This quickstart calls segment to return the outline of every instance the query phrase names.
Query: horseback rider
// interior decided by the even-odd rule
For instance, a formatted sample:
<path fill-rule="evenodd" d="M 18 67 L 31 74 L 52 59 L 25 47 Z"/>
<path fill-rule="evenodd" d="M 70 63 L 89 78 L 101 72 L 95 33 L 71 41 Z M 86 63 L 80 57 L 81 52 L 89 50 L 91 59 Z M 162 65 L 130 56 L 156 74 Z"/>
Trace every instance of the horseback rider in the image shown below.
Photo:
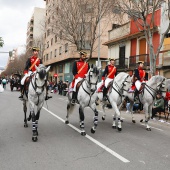
<path fill-rule="evenodd" d="M 79 52 L 80 56 L 80 58 L 77 62 L 76 60 L 73 64 L 73 67 L 72 72 L 74 76 L 74 78 L 72 82 L 72 86 L 73 90 L 72 99 L 71 103 L 74 104 L 75 104 L 76 100 L 77 100 L 77 96 L 76 87 L 77 83 L 81 81 L 84 77 L 85 79 L 85 76 L 88 72 L 89 68 L 90 68 L 88 63 L 84 60 L 86 60 L 87 53 L 83 51 L 81 51 Z"/>
<path fill-rule="evenodd" d="M 135 99 L 141 89 L 142 82 L 143 83 L 144 83 L 146 79 L 146 73 L 143 68 L 144 66 L 144 62 L 142 61 L 138 61 L 137 65 L 138 63 L 138 69 L 137 67 L 134 71 L 133 84 L 132 86 L 136 87 L 135 88 L 134 95 L 134 99 Z"/>
<path fill-rule="evenodd" d="M 110 64 L 106 66 L 102 76 L 102 86 L 104 86 L 103 93 L 103 101 L 106 101 L 107 100 L 107 96 L 108 86 L 110 82 L 114 80 L 114 79 L 117 74 L 117 69 L 114 65 L 115 59 L 113 58 L 109 58 Z"/>
<path fill-rule="evenodd" d="M 38 47 L 33 47 L 32 49 L 33 55 L 29 58 L 28 59 L 26 62 L 26 65 L 24 71 L 24 76 L 21 81 L 21 96 L 20 94 L 19 99 L 23 99 L 24 89 L 24 85 L 26 78 L 30 76 L 31 74 L 32 73 L 36 71 L 35 64 L 38 68 L 39 64 L 42 64 L 42 61 L 39 57 L 38 59 L 39 49 Z M 48 97 L 46 93 L 46 98 L 44 99 L 48 100 L 49 97 Z"/>

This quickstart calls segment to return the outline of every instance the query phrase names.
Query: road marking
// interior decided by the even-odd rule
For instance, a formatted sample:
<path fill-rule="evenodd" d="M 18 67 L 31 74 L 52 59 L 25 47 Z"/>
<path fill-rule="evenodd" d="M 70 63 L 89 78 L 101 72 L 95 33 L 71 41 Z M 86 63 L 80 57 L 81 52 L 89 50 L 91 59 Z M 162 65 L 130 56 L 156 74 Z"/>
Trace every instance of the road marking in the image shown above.
<path fill-rule="evenodd" d="M 86 136 L 84 137 L 88 138 L 88 139 L 102 148 L 106 151 L 108 152 L 120 160 L 125 163 L 129 163 L 130 161 L 120 155 L 106 146 L 101 143 L 95 139 L 90 136 L 86 134 Z M 44 107 L 42 108 L 58 119 L 64 123 L 65 123 L 65 120 L 64 120 L 60 117 L 55 114 L 46 108 Z M 79 133 L 81 133 L 81 131 L 77 128 L 71 124 L 69 122 L 68 126 L 69 126 L 75 130 Z"/>
<path fill-rule="evenodd" d="M 152 126 L 149 126 L 152 128 L 160 131 L 164 131 L 162 129 L 156 128 Z M 141 125 L 146 126 L 146 125 L 141 123 Z"/>

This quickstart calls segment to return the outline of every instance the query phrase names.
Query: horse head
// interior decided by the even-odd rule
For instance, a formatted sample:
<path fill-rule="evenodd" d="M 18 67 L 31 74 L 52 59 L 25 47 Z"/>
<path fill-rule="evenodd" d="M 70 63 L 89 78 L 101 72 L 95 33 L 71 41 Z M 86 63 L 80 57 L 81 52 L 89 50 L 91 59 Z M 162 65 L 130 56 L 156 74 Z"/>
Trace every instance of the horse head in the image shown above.
<path fill-rule="evenodd" d="M 36 71 L 35 76 L 35 85 L 36 93 L 41 94 L 43 90 L 41 89 L 44 89 L 45 84 L 46 86 L 47 78 L 47 72 L 49 71 L 50 67 L 49 65 L 47 69 L 43 64 L 40 64 L 38 68 L 35 64 Z"/>
<path fill-rule="evenodd" d="M 95 91 L 97 87 L 97 84 L 99 76 L 99 68 L 95 66 L 92 65 L 94 64 L 92 64 L 86 76 L 86 79 L 90 87 L 90 91 L 92 92 L 96 92 Z"/>

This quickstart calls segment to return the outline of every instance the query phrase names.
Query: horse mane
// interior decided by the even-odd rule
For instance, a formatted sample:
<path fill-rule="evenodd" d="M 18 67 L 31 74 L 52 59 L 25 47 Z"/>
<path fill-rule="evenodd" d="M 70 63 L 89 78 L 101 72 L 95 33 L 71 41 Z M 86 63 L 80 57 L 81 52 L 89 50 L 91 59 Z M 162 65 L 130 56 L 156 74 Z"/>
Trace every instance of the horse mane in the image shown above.
<path fill-rule="evenodd" d="M 160 82 L 161 83 L 165 77 L 164 77 L 160 75 L 154 75 L 156 76 L 152 76 L 149 80 L 148 83 L 155 83 L 156 81 L 156 83 Z"/>
<path fill-rule="evenodd" d="M 122 82 L 123 81 L 125 76 L 127 76 L 127 73 L 123 72 L 121 72 L 115 77 L 114 81 L 118 82 Z"/>

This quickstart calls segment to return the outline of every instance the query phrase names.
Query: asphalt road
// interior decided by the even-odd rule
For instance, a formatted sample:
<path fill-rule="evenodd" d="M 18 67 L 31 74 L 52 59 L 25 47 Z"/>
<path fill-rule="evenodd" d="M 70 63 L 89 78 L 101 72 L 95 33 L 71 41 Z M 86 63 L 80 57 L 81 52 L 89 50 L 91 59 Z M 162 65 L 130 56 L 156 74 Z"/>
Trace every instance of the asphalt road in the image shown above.
<path fill-rule="evenodd" d="M 29 127 L 24 129 L 24 114 L 22 108 L 22 101 L 18 100 L 19 92 L 15 91 L 11 92 L 8 85 L 6 90 L 2 93 L 0 93 L 0 170 L 59 170 L 75 170 L 79 169 L 84 170 L 117 170 L 170 170 L 170 123 L 165 123 L 158 121 L 150 121 L 152 131 L 146 131 L 144 125 L 139 122 L 140 118 L 144 118 L 144 114 L 135 113 L 136 124 L 131 123 L 131 116 L 123 111 L 122 116 L 124 119 L 121 132 L 111 128 L 112 124 L 112 118 L 113 110 L 111 109 L 106 110 L 107 115 L 105 121 L 101 120 L 102 115 L 99 111 L 99 123 L 95 134 L 91 134 L 90 130 L 93 125 L 93 112 L 88 108 L 85 109 L 85 127 L 87 135 L 85 137 L 80 135 L 79 128 L 79 120 L 78 107 L 76 107 L 74 112 L 70 117 L 70 122 L 69 126 L 64 123 L 66 115 L 66 107 L 67 97 L 56 94 L 52 94 L 53 98 L 49 100 L 45 103 L 41 113 L 38 130 L 39 134 L 37 142 L 32 142 L 32 133 L 31 122 L 29 122 Z"/>

